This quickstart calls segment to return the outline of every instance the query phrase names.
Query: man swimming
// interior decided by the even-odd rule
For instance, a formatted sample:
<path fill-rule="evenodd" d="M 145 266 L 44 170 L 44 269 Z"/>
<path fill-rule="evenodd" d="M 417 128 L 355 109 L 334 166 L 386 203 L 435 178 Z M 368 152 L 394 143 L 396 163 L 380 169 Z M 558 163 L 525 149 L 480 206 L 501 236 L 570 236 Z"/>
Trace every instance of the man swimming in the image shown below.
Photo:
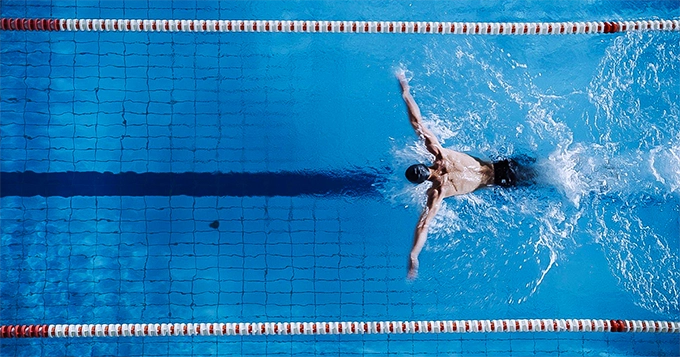
<path fill-rule="evenodd" d="M 428 189 L 426 206 L 419 219 L 415 231 L 413 246 L 409 255 L 408 278 L 413 280 L 417 275 L 419 263 L 418 257 L 426 241 L 429 225 L 439 209 L 443 199 L 451 196 L 467 194 L 486 186 L 497 185 L 508 187 L 515 185 L 516 179 L 513 168 L 514 162 L 505 160 L 494 163 L 486 162 L 466 154 L 443 148 L 434 134 L 424 126 L 419 108 L 410 93 L 408 82 L 403 72 L 397 74 L 402 90 L 402 96 L 408 108 L 410 122 L 417 134 L 424 139 L 427 150 L 434 155 L 434 161 L 430 167 L 423 164 L 416 164 L 409 167 L 406 171 L 406 177 L 411 183 L 419 184 L 429 180 L 433 185 Z"/>

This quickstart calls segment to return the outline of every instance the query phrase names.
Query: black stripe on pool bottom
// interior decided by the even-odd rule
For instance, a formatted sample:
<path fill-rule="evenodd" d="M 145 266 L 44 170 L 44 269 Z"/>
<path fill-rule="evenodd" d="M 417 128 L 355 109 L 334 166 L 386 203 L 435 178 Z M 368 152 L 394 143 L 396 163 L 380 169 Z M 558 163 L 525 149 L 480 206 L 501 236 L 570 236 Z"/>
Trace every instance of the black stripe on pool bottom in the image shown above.
<path fill-rule="evenodd" d="M 378 196 L 376 185 L 379 179 L 377 175 L 361 172 L 286 172 L 228 173 L 143 173 L 125 172 L 121 173 L 101 172 L 73 172 L 39 173 L 28 171 L 24 172 L 0 172 L 0 197 L 17 196 L 24 197 L 41 196 L 45 197 L 56 196 L 64 197 L 81 196 L 175 196 L 182 195 L 198 197 L 209 196 L 290 196 L 310 195 L 325 196 Z"/>

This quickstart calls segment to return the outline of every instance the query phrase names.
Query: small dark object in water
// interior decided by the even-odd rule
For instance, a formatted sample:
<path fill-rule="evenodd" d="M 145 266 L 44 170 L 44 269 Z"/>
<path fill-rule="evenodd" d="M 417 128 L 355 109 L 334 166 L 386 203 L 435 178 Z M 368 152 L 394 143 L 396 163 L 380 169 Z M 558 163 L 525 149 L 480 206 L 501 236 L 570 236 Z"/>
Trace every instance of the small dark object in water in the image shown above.
<path fill-rule="evenodd" d="M 210 227 L 214 229 L 218 229 L 220 224 L 218 220 L 216 220 L 209 224 Z"/>

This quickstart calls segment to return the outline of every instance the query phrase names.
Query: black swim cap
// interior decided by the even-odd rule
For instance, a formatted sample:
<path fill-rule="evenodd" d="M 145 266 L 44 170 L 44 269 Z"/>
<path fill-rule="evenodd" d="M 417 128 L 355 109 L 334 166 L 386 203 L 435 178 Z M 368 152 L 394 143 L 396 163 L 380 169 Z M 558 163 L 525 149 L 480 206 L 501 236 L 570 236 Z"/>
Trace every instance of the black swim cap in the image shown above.
<path fill-rule="evenodd" d="M 411 182 L 417 184 L 424 182 L 429 178 L 430 174 L 430 170 L 426 165 L 422 164 L 416 164 L 409 167 L 408 168 L 405 173 L 406 178 Z"/>

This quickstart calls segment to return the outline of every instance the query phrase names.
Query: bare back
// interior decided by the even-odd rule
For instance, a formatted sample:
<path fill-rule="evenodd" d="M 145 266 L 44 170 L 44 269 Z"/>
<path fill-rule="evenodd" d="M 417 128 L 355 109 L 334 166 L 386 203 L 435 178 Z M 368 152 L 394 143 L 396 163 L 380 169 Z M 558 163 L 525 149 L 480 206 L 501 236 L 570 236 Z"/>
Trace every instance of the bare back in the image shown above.
<path fill-rule="evenodd" d="M 486 163 L 469 155 L 448 149 L 442 148 L 439 155 L 437 155 L 431 168 L 434 171 L 430 179 L 433 183 L 432 189 L 439 189 L 443 198 L 456 195 L 466 194 L 472 192 L 481 187 L 489 185 L 493 183 L 493 167 L 490 163 Z"/>

